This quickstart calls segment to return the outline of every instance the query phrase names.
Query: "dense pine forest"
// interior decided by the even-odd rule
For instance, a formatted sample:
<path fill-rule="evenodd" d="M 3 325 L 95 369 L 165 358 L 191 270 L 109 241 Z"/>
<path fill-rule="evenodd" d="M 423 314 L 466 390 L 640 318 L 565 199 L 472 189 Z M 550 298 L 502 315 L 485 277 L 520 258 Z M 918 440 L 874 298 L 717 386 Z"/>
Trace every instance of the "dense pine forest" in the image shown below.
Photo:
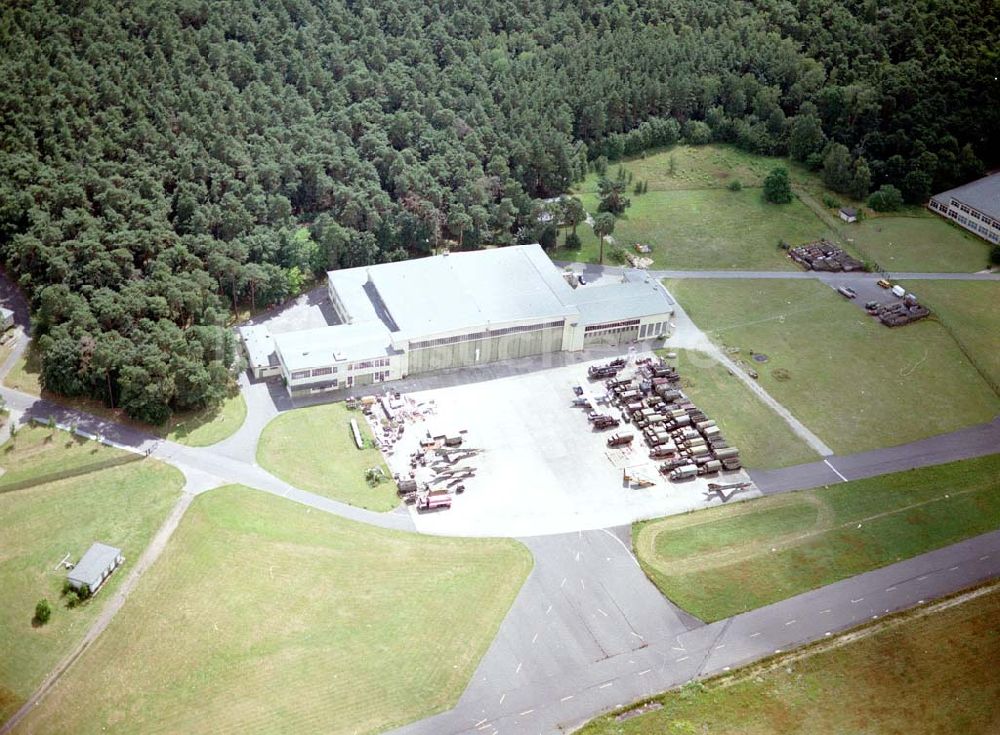
<path fill-rule="evenodd" d="M 539 240 L 537 200 L 562 193 L 596 164 L 674 142 L 729 142 L 751 151 L 791 156 L 821 171 L 831 187 L 857 196 L 890 182 L 912 203 L 1000 163 L 1000 6 L 993 0 L 627 0 L 466 0 L 205 0 L 10 0 L 0 12 L 3 53 L 0 75 L 0 254 L 5 269 L 31 299 L 44 387 L 71 396 L 94 396 L 147 422 L 163 422 L 173 411 L 211 405 L 226 391 L 234 350 L 226 325 L 236 307 L 261 307 L 294 295 L 325 270 L 409 257 L 448 241 L 461 248 Z"/>

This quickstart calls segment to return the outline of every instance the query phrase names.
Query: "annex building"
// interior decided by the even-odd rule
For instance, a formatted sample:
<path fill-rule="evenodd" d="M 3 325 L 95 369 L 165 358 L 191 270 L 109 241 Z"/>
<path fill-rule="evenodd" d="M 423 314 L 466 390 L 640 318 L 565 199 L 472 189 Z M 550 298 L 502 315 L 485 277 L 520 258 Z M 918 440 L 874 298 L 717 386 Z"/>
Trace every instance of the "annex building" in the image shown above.
<path fill-rule="evenodd" d="M 537 244 L 446 254 L 412 260 L 328 272 L 328 295 L 339 324 L 271 335 L 265 324 L 240 329 L 241 337 L 256 378 L 281 375 L 291 395 L 354 387 L 398 379 L 430 371 L 563 351 L 579 351 L 591 345 L 624 343 L 666 335 L 673 304 L 663 286 L 642 271 L 626 271 L 622 277 L 581 286 L 553 264 Z"/>
<path fill-rule="evenodd" d="M 992 243 L 1000 243 L 1000 172 L 941 193 L 931 198 L 928 207 L 939 214 L 956 222 L 966 229 Z"/>

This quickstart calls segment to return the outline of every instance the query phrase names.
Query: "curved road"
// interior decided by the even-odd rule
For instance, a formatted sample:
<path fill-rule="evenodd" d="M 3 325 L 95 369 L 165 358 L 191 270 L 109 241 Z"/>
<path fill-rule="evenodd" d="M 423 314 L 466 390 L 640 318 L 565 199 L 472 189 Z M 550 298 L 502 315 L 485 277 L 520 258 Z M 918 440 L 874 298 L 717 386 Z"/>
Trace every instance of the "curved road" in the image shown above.
<path fill-rule="evenodd" d="M 522 539 L 535 556 L 535 566 L 469 686 L 454 709 L 400 729 L 397 733 L 431 733 L 557 732 L 576 725 L 612 707 L 841 631 L 877 616 L 941 596 L 1000 575 L 1000 530 L 707 626 L 669 603 L 648 580 L 630 552 L 629 527 Z M 206 449 L 188 447 L 0 386 L 0 393 L 17 420 L 53 419 L 127 451 L 146 454 L 178 467 L 188 480 L 184 498 L 127 581 L 133 587 L 143 569 L 153 562 L 193 496 L 223 484 L 240 483 L 349 519 L 391 529 L 414 531 L 408 513 L 373 513 L 295 488 L 256 466 L 245 442 L 226 441 Z M 995 452 L 1000 445 L 1000 419 L 985 425 L 907 445 L 754 475 L 764 493 L 787 491 Z M 45 684 L 0 731 L 7 732 L 102 630 L 125 601 L 126 587 L 77 648 L 47 679 Z M 268 418 L 253 411 L 240 433 L 254 441 Z M 16 356 L 0 367 L 0 377 L 5 376 Z M 788 277 L 812 277 L 808 274 L 783 274 Z"/>

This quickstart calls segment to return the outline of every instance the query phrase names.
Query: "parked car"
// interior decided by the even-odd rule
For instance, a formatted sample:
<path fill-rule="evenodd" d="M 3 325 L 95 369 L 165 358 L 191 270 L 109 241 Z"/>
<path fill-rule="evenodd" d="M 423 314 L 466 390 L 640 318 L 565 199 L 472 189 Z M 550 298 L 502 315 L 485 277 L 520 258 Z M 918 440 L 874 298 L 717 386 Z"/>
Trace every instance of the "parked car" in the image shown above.
<path fill-rule="evenodd" d="M 578 274 L 577 278 L 579 285 L 587 285 L 587 281 L 583 274 Z"/>
<path fill-rule="evenodd" d="M 877 285 L 885 289 L 889 289 L 892 285 L 890 281 L 886 279 L 881 279 L 877 281 Z"/>
<path fill-rule="evenodd" d="M 857 295 L 856 291 L 852 287 L 841 286 L 836 290 L 844 296 L 849 299 L 854 299 Z"/>

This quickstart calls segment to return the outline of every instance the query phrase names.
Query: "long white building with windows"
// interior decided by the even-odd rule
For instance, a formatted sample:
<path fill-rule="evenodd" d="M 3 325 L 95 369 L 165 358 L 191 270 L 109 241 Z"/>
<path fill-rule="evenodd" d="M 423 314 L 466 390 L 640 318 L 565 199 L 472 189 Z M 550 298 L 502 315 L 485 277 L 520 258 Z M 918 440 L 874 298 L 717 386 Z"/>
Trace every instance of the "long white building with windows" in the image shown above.
<path fill-rule="evenodd" d="M 272 335 L 264 325 L 242 328 L 241 335 L 252 368 L 257 378 L 280 374 L 292 396 L 327 390 L 348 389 L 431 371 L 563 351 L 579 351 L 596 344 L 618 344 L 664 336 L 674 306 L 663 286 L 642 271 L 627 271 L 620 277 L 588 285 L 572 284 L 536 244 L 450 254 L 329 272 L 329 297 L 339 324 Z"/>
<path fill-rule="evenodd" d="M 1000 173 L 996 173 L 936 195 L 928 203 L 929 208 L 943 216 L 956 222 L 966 229 L 991 243 L 1000 243 Z"/>

